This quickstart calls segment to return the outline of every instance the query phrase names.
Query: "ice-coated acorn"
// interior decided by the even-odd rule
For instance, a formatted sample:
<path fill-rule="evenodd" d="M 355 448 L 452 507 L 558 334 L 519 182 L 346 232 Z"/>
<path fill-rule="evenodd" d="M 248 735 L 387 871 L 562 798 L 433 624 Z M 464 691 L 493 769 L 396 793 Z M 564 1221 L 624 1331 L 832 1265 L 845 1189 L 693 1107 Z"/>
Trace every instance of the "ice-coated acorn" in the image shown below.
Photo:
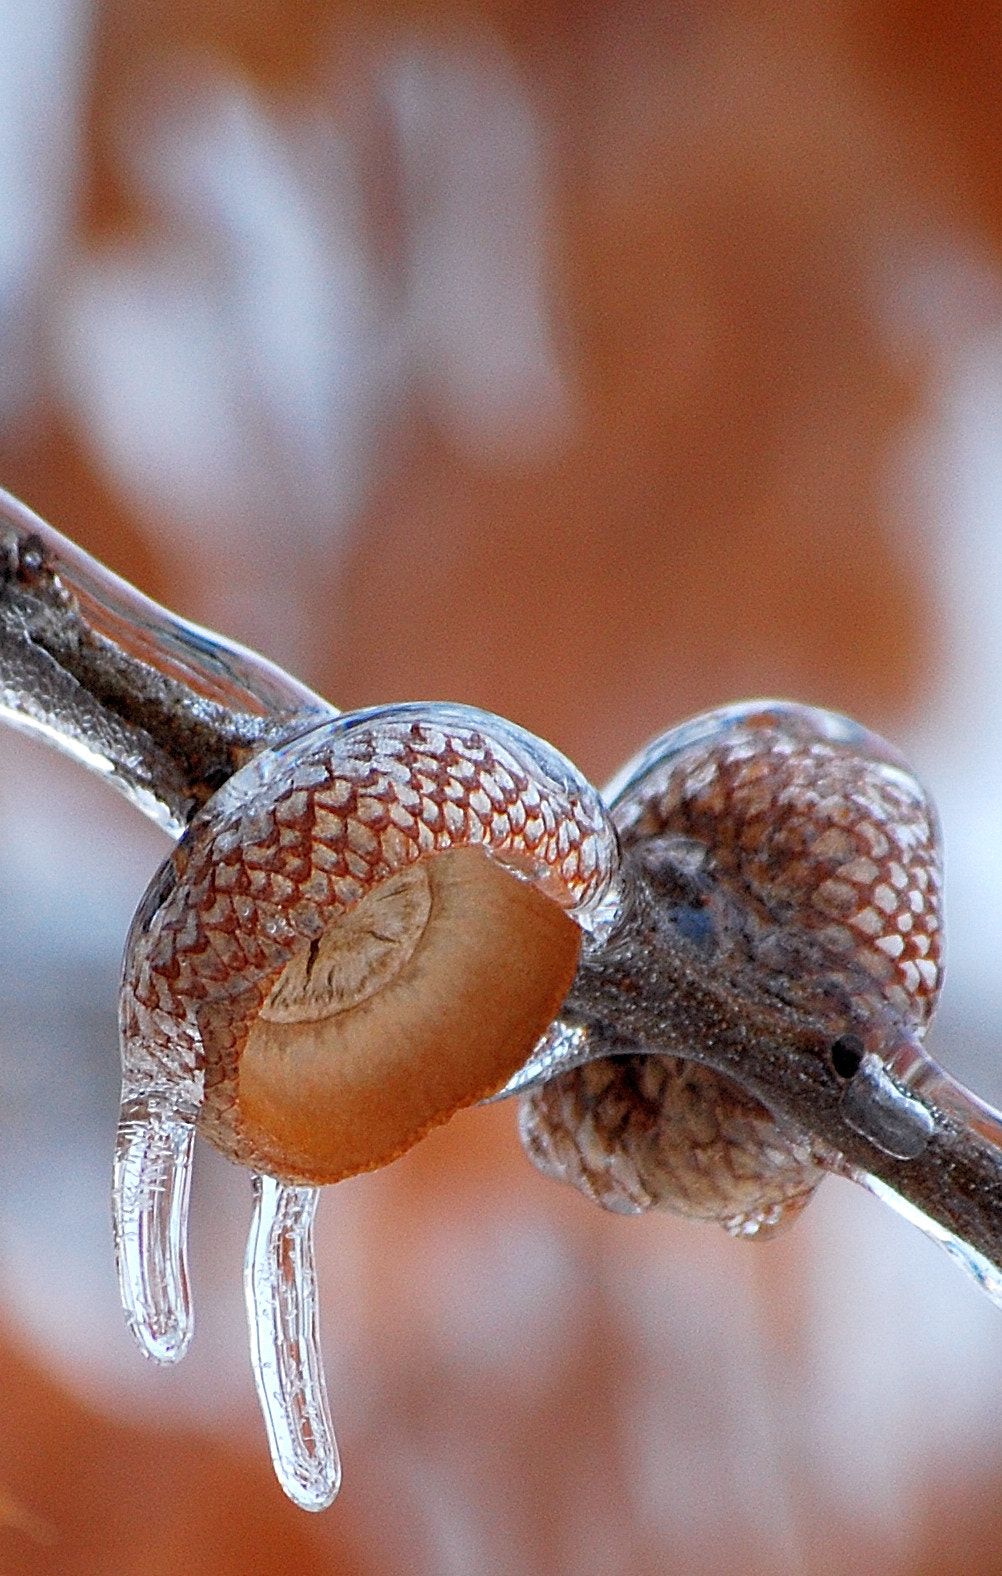
<path fill-rule="evenodd" d="M 557 752 L 508 722 L 463 708 L 410 705 L 342 716 L 250 761 L 202 809 L 152 884 L 135 921 L 127 949 L 121 1016 L 126 1086 L 149 1104 L 151 1092 L 163 1088 L 178 1111 L 187 1097 L 198 1128 L 234 1160 L 288 1181 L 321 1185 L 387 1163 L 458 1109 L 499 1090 L 522 1063 L 559 1009 L 574 975 L 586 916 L 609 883 L 616 841 L 598 795 Z"/>
<path fill-rule="evenodd" d="M 895 749 L 874 734 L 836 714 L 782 702 L 752 702 L 700 716 L 654 741 L 617 779 L 606 795 L 623 847 L 658 871 L 680 949 L 735 1009 L 764 1003 L 791 1024 L 830 1025 L 829 1056 L 837 1076 L 851 1082 L 868 1052 L 886 1060 L 923 1036 L 941 984 L 940 852 L 936 815 L 923 789 Z M 660 1207 L 719 1222 L 736 1235 L 764 1235 L 795 1218 L 825 1174 L 809 1136 L 795 1134 L 734 1080 L 694 1059 L 646 1054 L 601 1056 L 601 1039 L 593 1036 L 589 1060 L 523 1096 L 519 1125 L 528 1154 L 546 1174 L 571 1183 L 606 1207 L 625 1213 Z M 891 1146 L 877 1106 L 861 1098 L 858 1121 L 876 1123 L 875 1140 Z M 689 1026 L 697 1050 L 702 1025 Z"/>

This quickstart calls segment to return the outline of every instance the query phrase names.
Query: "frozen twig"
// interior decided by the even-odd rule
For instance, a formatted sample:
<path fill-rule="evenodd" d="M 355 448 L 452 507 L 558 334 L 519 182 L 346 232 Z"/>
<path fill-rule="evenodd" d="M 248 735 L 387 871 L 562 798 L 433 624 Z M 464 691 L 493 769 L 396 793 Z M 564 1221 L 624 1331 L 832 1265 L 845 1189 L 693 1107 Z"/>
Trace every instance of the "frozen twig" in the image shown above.
<path fill-rule="evenodd" d="M 255 1035 L 256 1056 L 288 1042 L 298 1053 L 277 1058 L 295 1083 L 305 1066 L 327 1079 L 330 1044 L 382 981 L 390 988 L 430 923 L 408 872 L 457 841 L 472 846 L 442 865 L 485 881 L 484 851 L 540 889 L 525 899 L 549 935 L 561 931 L 568 963 L 553 991 L 545 979 L 521 1056 L 554 1012 L 582 954 L 558 1021 L 500 1096 L 559 1084 L 585 1062 L 654 1056 L 703 1064 L 724 1118 L 730 1110 L 756 1164 L 792 1155 L 791 1215 L 827 1169 L 849 1175 L 921 1225 L 1002 1302 L 1002 1122 L 924 1054 L 920 1039 L 938 988 L 938 849 L 934 813 L 895 751 L 845 719 L 776 702 L 712 713 L 658 740 L 607 804 L 563 757 L 501 719 L 448 707 L 402 706 L 347 717 L 258 655 L 180 621 L 116 578 L 8 496 L 0 494 L 0 714 L 104 775 L 141 810 L 186 843 L 153 880 L 128 941 L 122 1017 L 125 1074 L 115 1182 L 116 1241 L 125 1303 L 141 1345 L 158 1360 L 176 1360 L 192 1330 L 185 1264 L 188 1172 L 195 1124 L 217 1143 L 236 1105 L 234 1068 Z M 259 1181 L 248 1273 L 252 1352 L 278 1471 L 293 1499 L 319 1509 L 336 1493 L 339 1472 L 322 1383 L 311 1241 L 316 1184 L 387 1159 L 428 1128 L 424 1117 L 361 1160 L 270 1159 L 269 1141 L 252 1110 L 247 1134 L 221 1147 L 279 1181 Z M 521 884 L 499 875 L 507 918 L 486 950 L 490 989 L 449 975 L 432 1015 L 430 1088 L 441 1082 L 441 1033 L 460 985 L 493 1021 L 526 972 L 508 968 L 524 942 L 509 917 Z M 306 1101 L 278 1122 L 296 1155 L 298 1126 L 329 1136 L 346 1116 L 339 1090 L 285 1091 L 268 1071 L 257 1099 Z M 614 1106 L 558 1133 L 575 1165 L 585 1145 L 622 1180 L 623 1133 Z M 801 820 L 823 801 L 808 777 L 843 772 L 838 825 L 814 823 L 795 860 L 784 855 L 785 821 L 806 781 Z M 518 1060 L 473 1076 L 460 1024 L 459 1084 L 450 1109 L 496 1088 Z M 886 845 L 881 864 L 843 852 L 838 869 L 818 851 L 852 840 L 851 818 L 873 814 L 862 829 Z M 262 1252 L 261 1199 L 292 1206 L 282 1252 Z M 763 1205 L 757 1214 L 716 1214 L 731 1230 L 770 1229 L 780 1216 Z M 808 775 L 770 798 L 771 747 L 780 775 L 795 760 Z M 378 1080 L 380 1063 L 366 1044 L 340 1064 Z M 351 917 L 374 957 L 349 963 Z M 363 1117 L 392 1097 L 364 1086 Z M 831 924 L 830 902 L 857 905 Z M 365 918 L 372 900 L 384 905 L 375 929 Z M 738 824 L 753 801 L 766 820 Z M 713 750 L 731 773 L 728 801 Z M 697 825 L 701 791 L 714 806 Z"/>
<path fill-rule="evenodd" d="M 120 580 L 6 494 L 0 493 L 0 710 L 10 724 L 37 733 L 103 775 L 160 824 L 177 836 L 212 793 L 259 748 L 276 743 L 333 712 L 334 708 L 258 655 L 174 617 Z"/>

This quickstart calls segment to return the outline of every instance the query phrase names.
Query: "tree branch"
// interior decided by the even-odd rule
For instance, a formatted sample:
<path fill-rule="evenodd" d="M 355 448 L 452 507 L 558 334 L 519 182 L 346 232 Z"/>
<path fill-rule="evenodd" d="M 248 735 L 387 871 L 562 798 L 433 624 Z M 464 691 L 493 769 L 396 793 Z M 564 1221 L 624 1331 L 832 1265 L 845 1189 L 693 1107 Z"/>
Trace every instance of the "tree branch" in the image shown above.
<path fill-rule="evenodd" d="M 174 617 L 110 573 L 8 495 L 0 492 L 0 709 L 12 725 L 37 733 L 100 773 L 174 835 L 182 831 L 200 805 L 259 748 L 277 743 L 335 712 L 333 707 L 259 656 Z"/>
<path fill-rule="evenodd" d="M 175 618 L 106 570 L 8 495 L 0 492 L 0 711 L 12 725 L 36 732 L 109 780 L 175 836 L 180 834 L 200 806 L 256 751 L 290 738 L 335 712 L 333 707 L 259 656 Z M 874 1177 L 1002 1271 L 1002 1146 L 993 1137 L 994 1113 L 981 1123 L 933 1100 L 929 1139 L 912 1159 L 895 1158 L 847 1119 L 846 1080 L 838 1076 L 829 1057 L 832 1033 L 765 998 L 751 1004 L 708 966 L 705 955 L 673 925 L 634 849 L 624 855 L 624 888 L 633 894 L 622 922 L 606 945 L 586 951 L 562 1017 L 593 1029 L 602 1054 L 645 1052 L 693 1058 L 732 1078 L 798 1136 L 808 1135 L 822 1162 L 866 1182 Z"/>

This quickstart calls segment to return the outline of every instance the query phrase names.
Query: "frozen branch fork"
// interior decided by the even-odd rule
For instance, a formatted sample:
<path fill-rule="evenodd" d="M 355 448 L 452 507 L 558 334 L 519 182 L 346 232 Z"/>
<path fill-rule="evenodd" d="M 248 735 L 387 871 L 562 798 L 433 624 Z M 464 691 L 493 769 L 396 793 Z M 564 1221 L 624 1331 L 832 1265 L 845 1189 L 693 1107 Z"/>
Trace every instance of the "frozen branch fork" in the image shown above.
<path fill-rule="evenodd" d="M 255 1175 L 245 1276 L 252 1358 L 274 1462 L 285 1490 L 304 1508 L 322 1509 L 336 1494 L 340 1472 L 322 1375 L 312 1235 L 319 1186 L 389 1162 L 462 1106 L 519 1093 L 522 1138 L 533 1162 L 612 1210 L 674 1209 L 744 1235 L 766 1235 L 795 1218 L 829 1170 L 852 1177 L 924 1227 L 1002 1302 L 1002 1124 L 926 1055 L 921 1043 L 940 988 L 939 840 L 934 810 L 905 763 L 887 743 L 835 714 L 779 702 L 752 702 L 699 717 L 655 741 L 601 796 L 558 751 L 504 719 L 450 704 L 403 704 L 344 715 L 256 655 L 181 622 L 121 582 L 9 497 L 0 494 L 0 706 L 11 724 L 39 733 L 109 780 L 179 840 L 143 897 L 126 945 L 120 1012 L 124 1088 L 114 1173 L 114 1227 L 123 1301 L 139 1345 L 161 1363 L 182 1357 L 193 1330 L 186 1259 L 189 1178 L 196 1130 Z"/>

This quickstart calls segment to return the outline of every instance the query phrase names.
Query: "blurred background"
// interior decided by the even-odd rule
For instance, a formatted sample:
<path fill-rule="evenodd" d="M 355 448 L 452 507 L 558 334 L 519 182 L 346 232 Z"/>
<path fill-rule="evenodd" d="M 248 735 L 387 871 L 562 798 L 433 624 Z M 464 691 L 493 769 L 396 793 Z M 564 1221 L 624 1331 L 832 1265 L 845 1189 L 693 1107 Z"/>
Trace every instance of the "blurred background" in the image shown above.
<path fill-rule="evenodd" d="M 946 837 L 950 969 L 934 1051 L 986 1097 L 1002 1099 L 1002 21 L 987 0 L 674 0 L 174 0 L 0 0 L 0 482 L 158 600 L 264 650 L 342 705 L 449 698 L 495 709 L 553 740 L 600 782 L 650 735 L 703 707 L 756 694 L 783 695 L 852 712 L 909 752 L 940 802 Z M 0 1569 L 17 1573 L 350 1573 L 357 1576 L 936 1576 L 1002 1571 L 1002 1317 L 934 1248 L 867 1196 L 832 1180 L 792 1234 L 762 1247 L 668 1217 L 612 1218 L 539 1177 L 520 1154 L 511 1106 L 467 1113 L 388 1170 L 327 1192 L 319 1225 L 326 1355 L 346 1481 L 336 1508 L 316 1519 L 293 1510 L 272 1481 L 246 1355 L 240 1281 L 249 1179 L 203 1148 L 193 1198 L 196 1344 L 177 1373 L 154 1374 L 131 1347 L 115 1298 L 107 1193 L 117 1108 L 116 979 L 128 919 L 167 842 L 81 770 L 6 731 L 0 738 Z"/>

